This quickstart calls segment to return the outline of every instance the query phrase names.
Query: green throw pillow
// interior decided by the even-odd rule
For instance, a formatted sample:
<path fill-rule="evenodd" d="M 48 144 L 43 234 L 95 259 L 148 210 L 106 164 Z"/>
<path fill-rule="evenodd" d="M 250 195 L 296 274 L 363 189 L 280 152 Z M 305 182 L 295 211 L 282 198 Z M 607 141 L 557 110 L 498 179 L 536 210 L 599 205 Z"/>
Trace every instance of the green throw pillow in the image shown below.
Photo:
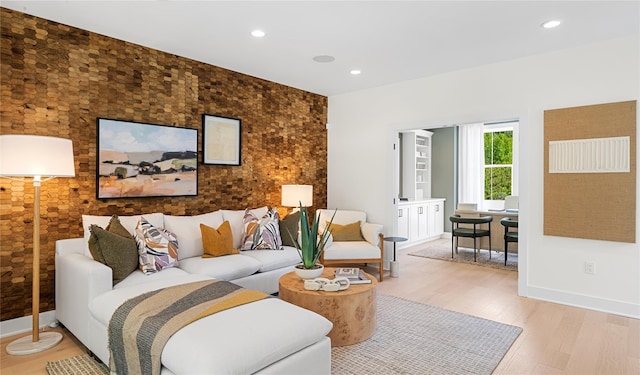
<path fill-rule="evenodd" d="M 298 231 L 300 220 L 300 211 L 296 211 L 288 215 L 283 219 L 279 221 L 279 227 L 283 246 L 288 246 L 295 247 L 295 244 L 291 238 L 290 234 L 296 239 L 298 235 Z"/>
<path fill-rule="evenodd" d="M 95 260 L 108 266 L 112 269 L 113 286 L 117 284 L 138 268 L 138 249 L 135 241 L 125 228 L 121 228 L 126 231 L 127 237 L 117 234 L 120 230 L 116 227 L 121 224 L 110 225 L 115 222 L 113 220 L 108 227 L 111 231 L 103 229 L 96 225 L 90 225 L 91 236 L 89 240 L 89 245 L 90 251 Z"/>

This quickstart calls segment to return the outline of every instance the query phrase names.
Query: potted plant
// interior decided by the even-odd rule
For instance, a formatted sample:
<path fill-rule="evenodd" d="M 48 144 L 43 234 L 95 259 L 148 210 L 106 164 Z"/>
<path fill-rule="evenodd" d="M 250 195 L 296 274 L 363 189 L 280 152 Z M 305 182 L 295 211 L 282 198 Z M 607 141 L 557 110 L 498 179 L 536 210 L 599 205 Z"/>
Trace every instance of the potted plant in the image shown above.
<path fill-rule="evenodd" d="M 335 216 L 335 211 L 330 221 L 321 233 L 318 233 L 319 227 L 320 217 L 316 216 L 313 220 L 311 226 L 309 219 L 307 209 L 300 204 L 300 228 L 299 241 L 297 241 L 289 231 L 289 234 L 299 253 L 302 263 L 295 266 L 294 270 L 298 276 L 304 279 L 312 279 L 320 276 L 324 269 L 323 265 L 317 263 L 330 237 L 330 227 Z"/>

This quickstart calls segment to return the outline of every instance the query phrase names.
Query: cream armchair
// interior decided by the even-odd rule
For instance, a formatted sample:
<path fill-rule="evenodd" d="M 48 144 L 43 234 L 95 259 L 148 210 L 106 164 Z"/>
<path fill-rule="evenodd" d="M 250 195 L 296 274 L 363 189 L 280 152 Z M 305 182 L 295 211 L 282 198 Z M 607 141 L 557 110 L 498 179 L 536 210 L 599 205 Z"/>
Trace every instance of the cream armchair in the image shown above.
<path fill-rule="evenodd" d="M 379 264 L 379 280 L 383 282 L 383 264 L 384 256 L 383 252 L 384 244 L 383 240 L 384 236 L 382 232 L 383 226 L 378 224 L 368 223 L 366 220 L 366 213 L 361 211 L 355 211 L 318 209 L 315 214 L 320 218 L 320 226 L 322 230 L 331 219 L 335 211 L 335 216 L 333 220 L 334 227 L 332 231 L 332 240 L 325 248 L 320 261 L 324 266 L 369 263 Z M 360 238 L 356 238 L 352 236 L 343 240 L 345 236 L 336 231 L 339 226 L 346 228 L 350 223 L 353 227 L 358 222 L 360 222 Z"/>

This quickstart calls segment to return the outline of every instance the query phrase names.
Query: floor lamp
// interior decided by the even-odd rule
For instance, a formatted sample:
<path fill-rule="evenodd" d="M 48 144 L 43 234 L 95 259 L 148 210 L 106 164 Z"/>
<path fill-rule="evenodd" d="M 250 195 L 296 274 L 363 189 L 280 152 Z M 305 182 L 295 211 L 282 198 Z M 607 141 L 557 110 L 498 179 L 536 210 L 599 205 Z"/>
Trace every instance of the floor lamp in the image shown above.
<path fill-rule="evenodd" d="M 23 355 L 35 353 L 51 348 L 61 341 L 62 335 L 57 332 L 39 332 L 40 254 L 40 183 L 56 177 L 74 177 L 75 173 L 72 141 L 67 139 L 43 136 L 25 135 L 0 135 L 0 176 L 7 177 L 31 177 L 34 185 L 33 258 L 32 317 L 32 337 L 27 336 L 11 342 L 6 349 L 9 354 L 16 355 Z"/>

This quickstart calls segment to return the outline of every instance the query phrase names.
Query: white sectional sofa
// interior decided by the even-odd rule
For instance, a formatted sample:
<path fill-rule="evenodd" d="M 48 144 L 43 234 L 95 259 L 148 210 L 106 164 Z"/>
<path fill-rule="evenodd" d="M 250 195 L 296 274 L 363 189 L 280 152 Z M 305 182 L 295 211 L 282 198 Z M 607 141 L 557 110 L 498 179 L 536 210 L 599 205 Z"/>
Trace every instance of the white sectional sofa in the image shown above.
<path fill-rule="evenodd" d="M 112 269 L 93 259 L 87 245 L 90 223 L 105 227 L 111 218 L 106 216 L 83 216 L 84 238 L 67 239 L 56 241 L 56 318 L 104 363 L 109 364 L 108 337 L 108 325 L 113 312 L 126 300 L 146 292 L 170 286 L 214 278 L 233 282 L 245 288 L 259 290 L 269 294 L 277 292 L 279 276 L 291 271 L 300 260 L 296 250 L 285 246 L 284 250 L 253 250 L 212 258 L 204 258 L 199 225 L 203 224 L 216 228 L 224 221 L 230 221 L 235 246 L 240 246 L 242 240 L 244 211 L 219 210 L 215 212 L 193 216 L 174 216 L 157 213 L 142 215 L 119 217 L 123 226 L 132 233 L 139 218 L 143 216 L 155 226 L 163 227 L 176 235 L 179 244 L 178 265 L 146 276 L 138 269 L 113 287 Z M 161 354 L 162 374 L 330 374 L 331 346 L 327 335 L 332 327 L 332 323 L 319 315 L 275 298 L 268 298 L 239 306 L 205 317 L 181 329 L 169 339 Z M 251 210 L 258 218 L 267 213 L 267 207 Z"/>

